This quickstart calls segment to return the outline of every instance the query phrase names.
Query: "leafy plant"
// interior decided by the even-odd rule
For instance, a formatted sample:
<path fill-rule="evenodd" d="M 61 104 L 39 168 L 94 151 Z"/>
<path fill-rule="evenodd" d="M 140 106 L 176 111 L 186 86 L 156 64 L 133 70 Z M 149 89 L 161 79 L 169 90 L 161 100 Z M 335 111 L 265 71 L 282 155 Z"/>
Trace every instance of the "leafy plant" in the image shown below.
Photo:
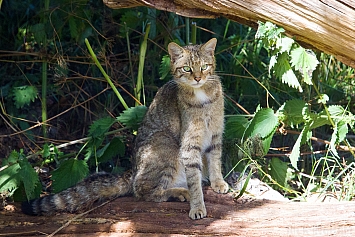
<path fill-rule="evenodd" d="M 7 192 L 9 196 L 13 196 L 16 191 L 25 193 L 28 200 L 38 197 L 41 191 L 39 179 L 37 174 L 32 167 L 24 155 L 22 150 L 19 152 L 13 151 L 8 158 L 3 161 L 0 172 L 0 193 Z"/>
<path fill-rule="evenodd" d="M 218 38 L 216 57 L 218 73 L 221 77 L 226 97 L 226 118 L 224 164 L 227 172 L 236 166 L 244 171 L 249 167 L 254 171 L 259 169 L 260 177 L 291 193 L 291 187 L 307 194 L 315 191 L 334 190 L 342 192 L 341 197 L 348 200 L 352 199 L 353 151 L 351 136 L 354 130 L 353 107 L 355 93 L 353 83 L 354 69 L 342 64 L 332 56 L 302 48 L 296 42 L 283 34 L 284 30 L 271 23 L 259 23 L 258 31 L 223 18 L 191 20 L 175 14 L 143 7 L 114 10 L 103 7 L 102 1 L 81 1 L 55 0 L 50 1 L 50 11 L 41 2 L 25 1 L 4 1 L 0 17 L 0 46 L 1 104 L 1 126 L 4 144 L 1 154 L 2 163 L 0 174 L 0 190 L 17 199 L 21 197 L 32 198 L 38 196 L 41 188 L 38 182 L 38 172 L 41 178 L 52 175 L 52 188 L 56 192 L 77 182 L 90 172 L 104 170 L 111 172 L 122 172 L 121 161 L 128 162 L 130 154 L 130 144 L 146 111 L 146 106 L 130 106 L 150 103 L 159 87 L 169 78 L 170 60 L 166 50 L 167 43 L 174 41 L 183 45 L 190 42 L 202 43 L 212 37 Z M 46 120 L 49 140 L 39 136 L 42 125 L 37 122 Z M 43 113 L 42 105 L 48 106 L 47 119 Z M 49 172 L 44 174 L 39 172 L 43 168 L 48 168 Z M 314 146 L 323 141 L 321 148 Z M 80 142 L 84 142 L 83 146 L 76 146 Z M 340 152 L 339 145 L 346 150 Z M 339 190 L 339 182 L 344 190 Z"/>
<path fill-rule="evenodd" d="M 300 72 L 305 83 L 312 86 L 312 74 L 316 67 L 319 63 L 315 55 L 311 50 L 307 50 L 295 43 L 294 40 L 283 35 L 284 30 L 269 22 L 264 23 L 260 22 L 256 36 L 257 39 L 261 39 L 269 50 L 271 55 L 269 67 L 269 73 L 273 73 L 286 84 L 297 89 L 302 93 L 303 90 L 293 69 L 295 69 Z"/>
<path fill-rule="evenodd" d="M 13 88 L 14 102 L 17 108 L 21 108 L 25 106 L 30 104 L 30 102 L 34 102 L 37 97 L 38 92 L 35 86 L 23 86 L 21 87 L 15 87 Z"/>

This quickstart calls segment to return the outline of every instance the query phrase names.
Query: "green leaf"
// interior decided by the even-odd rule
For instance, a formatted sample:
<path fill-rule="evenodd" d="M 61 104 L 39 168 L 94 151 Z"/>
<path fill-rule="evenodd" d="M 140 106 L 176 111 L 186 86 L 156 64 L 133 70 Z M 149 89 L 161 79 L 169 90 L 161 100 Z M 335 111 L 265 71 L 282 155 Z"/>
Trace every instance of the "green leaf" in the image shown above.
<path fill-rule="evenodd" d="M 252 170 L 250 170 L 248 176 L 246 178 L 242 188 L 239 193 L 234 199 L 236 200 L 240 198 L 245 192 L 248 186 L 250 180 L 252 176 L 252 172 L 253 174 Z"/>
<path fill-rule="evenodd" d="M 48 144 L 46 144 L 48 143 L 44 144 L 42 151 L 42 154 L 43 158 L 48 158 L 50 155 L 50 149 Z"/>
<path fill-rule="evenodd" d="M 22 158 L 24 159 L 20 159 L 19 164 L 20 166 L 19 175 L 24 185 L 24 187 L 26 194 L 27 200 L 31 200 L 35 198 L 39 197 L 40 193 L 36 192 L 35 192 L 37 186 L 40 185 L 40 181 L 38 175 L 33 168 L 26 158 Z"/>
<path fill-rule="evenodd" d="M 170 59 L 169 55 L 164 55 L 161 62 L 159 69 L 160 79 L 163 80 L 166 78 L 170 71 Z"/>
<path fill-rule="evenodd" d="M 263 138 L 262 142 L 263 152 L 264 150 L 263 155 L 267 154 L 270 148 L 271 142 L 272 142 L 273 136 L 277 129 L 277 127 L 275 127 L 274 131 L 269 135 L 268 136 Z"/>
<path fill-rule="evenodd" d="M 271 69 L 276 65 L 277 61 L 277 55 L 274 55 L 270 57 L 269 68 L 268 69 L 270 75 L 271 73 Z"/>
<path fill-rule="evenodd" d="M 33 86 L 23 86 L 19 87 L 14 87 L 13 89 L 14 99 L 13 97 L 16 106 L 17 108 L 21 108 L 25 105 L 29 105 L 31 101 L 34 102 L 34 101 L 37 97 L 37 88 Z"/>
<path fill-rule="evenodd" d="M 254 116 L 247 129 L 246 129 L 244 137 L 249 137 L 259 135 L 262 139 L 268 136 L 274 132 L 279 123 L 278 121 L 278 117 L 274 114 L 274 111 L 270 108 L 263 108 L 258 111 Z"/>
<path fill-rule="evenodd" d="M 344 121 L 339 121 L 338 126 L 338 137 L 337 141 L 338 143 L 342 142 L 345 138 L 347 133 L 348 133 L 348 126 L 346 122 Z"/>
<path fill-rule="evenodd" d="M 290 55 L 291 57 L 291 63 L 298 71 L 302 73 L 304 80 L 308 85 L 312 85 L 312 79 L 311 81 L 313 71 L 314 71 L 319 63 L 315 55 L 312 51 L 308 50 L 307 51 L 302 47 L 298 47 L 291 51 Z"/>
<path fill-rule="evenodd" d="M 298 99 L 291 99 L 293 100 L 286 101 L 283 106 L 280 107 L 278 111 L 278 115 L 282 118 L 283 122 L 293 127 L 305 122 L 305 116 L 303 115 L 309 115 L 310 113 L 309 114 L 308 104 L 302 100 Z"/>
<path fill-rule="evenodd" d="M 309 125 L 310 124 L 306 123 L 300 134 L 297 139 L 294 145 L 289 158 L 292 166 L 297 170 L 298 170 L 297 166 L 297 162 L 300 156 L 300 148 L 302 144 L 304 144 L 311 135 L 311 131 L 309 129 Z"/>
<path fill-rule="evenodd" d="M 342 106 L 338 105 L 333 105 L 328 107 L 328 111 L 332 118 L 333 117 L 340 117 L 344 116 L 344 115 L 346 112 L 344 108 Z M 343 118 L 337 118 L 341 120 Z"/>
<path fill-rule="evenodd" d="M 124 125 L 129 128 L 132 128 L 133 130 L 137 130 L 145 115 L 147 110 L 147 107 L 145 106 L 135 106 L 137 107 L 132 107 L 128 109 L 123 111 L 117 119 L 120 122 Z"/>
<path fill-rule="evenodd" d="M 122 25 L 126 25 L 128 27 L 120 27 L 119 29 L 121 33 L 122 37 L 126 35 L 126 30 L 128 31 L 130 27 L 130 29 L 134 29 L 141 23 L 139 22 L 143 22 L 143 20 L 142 18 L 144 17 L 143 13 L 139 11 L 129 10 L 130 11 L 125 11 L 120 20 L 120 21 Z"/>
<path fill-rule="evenodd" d="M 102 118 L 93 122 L 90 126 L 89 131 L 89 136 L 91 136 L 95 138 L 102 136 L 108 131 L 115 121 L 115 119 L 110 117 L 105 117 L 103 118 Z"/>
<path fill-rule="evenodd" d="M 338 124 L 335 124 L 334 128 L 333 126 L 333 131 L 330 142 L 330 149 L 334 156 L 336 156 L 338 159 L 339 157 L 338 153 L 336 149 L 336 145 L 338 140 Z"/>
<path fill-rule="evenodd" d="M 20 166 L 17 162 L 16 164 L 8 164 L 9 166 L 1 171 L 0 172 L 0 193 L 7 192 L 8 192 L 11 194 L 20 186 L 21 182 L 21 178 L 19 174 L 18 173 L 19 168 L 20 170 Z"/>
<path fill-rule="evenodd" d="M 282 38 L 278 38 L 276 42 L 276 47 L 279 48 L 280 52 L 280 53 L 287 52 L 287 54 L 290 50 L 294 42 L 294 40 L 288 37 L 280 37 Z"/>
<path fill-rule="evenodd" d="M 44 42 L 46 36 L 45 25 L 43 23 L 40 23 L 36 24 L 32 26 L 31 25 L 31 30 L 29 30 L 33 33 L 34 37 L 38 44 L 40 44 Z"/>
<path fill-rule="evenodd" d="M 115 156 L 118 155 L 121 157 L 125 154 L 125 145 L 121 140 L 120 138 L 116 137 L 110 141 L 110 142 L 97 152 L 98 162 L 105 162 L 111 159 Z"/>
<path fill-rule="evenodd" d="M 275 73 L 276 76 L 284 83 L 292 87 L 298 89 L 300 93 L 301 92 L 303 91 L 299 82 L 291 67 L 289 63 L 289 57 L 287 53 L 288 52 L 282 52 L 277 58 L 277 62 L 274 66 L 273 69 Z"/>
<path fill-rule="evenodd" d="M 269 43 L 269 45 L 279 37 L 281 33 L 285 31 L 283 28 L 278 27 L 274 24 L 270 22 L 268 22 L 264 23 L 259 21 L 258 24 L 259 25 L 258 28 L 255 38 L 260 39 L 266 39 Z"/>
<path fill-rule="evenodd" d="M 318 99 L 318 103 L 325 104 L 329 101 L 329 96 L 326 94 L 320 94 L 319 98 Z"/>
<path fill-rule="evenodd" d="M 274 158 L 271 159 L 270 164 L 270 174 L 273 179 L 277 181 L 277 183 L 278 183 L 284 187 L 288 186 L 287 185 L 287 179 L 288 163 L 284 162 L 279 159 L 274 157 Z"/>
<path fill-rule="evenodd" d="M 230 139 L 233 138 L 237 138 L 242 139 L 246 129 L 247 128 L 250 121 L 243 116 L 234 116 L 228 118 L 225 125 L 225 137 Z"/>
<path fill-rule="evenodd" d="M 76 18 L 72 16 L 70 16 L 68 20 L 69 24 L 69 27 L 71 38 L 77 40 L 79 36 L 78 29 L 77 25 Z"/>
<path fill-rule="evenodd" d="M 53 190 L 56 194 L 57 193 L 74 185 L 78 182 L 80 181 L 88 175 L 89 171 L 87 163 L 85 161 L 76 159 L 70 159 L 62 162 L 58 168 L 52 172 L 52 175 L 51 180 L 53 180 L 53 185 L 52 183 Z"/>
<path fill-rule="evenodd" d="M 312 129 L 326 125 L 331 125 L 331 124 L 325 111 L 323 111 L 321 112 L 316 115 L 312 116 L 313 120 L 310 125 L 310 129 Z"/>

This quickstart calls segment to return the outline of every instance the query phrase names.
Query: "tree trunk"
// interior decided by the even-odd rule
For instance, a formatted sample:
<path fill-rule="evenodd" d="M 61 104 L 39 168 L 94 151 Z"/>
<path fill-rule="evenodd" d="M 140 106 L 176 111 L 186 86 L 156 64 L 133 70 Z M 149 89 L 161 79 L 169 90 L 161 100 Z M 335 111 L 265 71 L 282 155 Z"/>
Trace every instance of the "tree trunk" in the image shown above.
<path fill-rule="evenodd" d="M 284 236 L 313 236 L 354 236 L 355 230 L 355 202 L 316 203 L 294 202 L 290 203 L 260 200 L 252 200 L 240 199 L 234 202 L 230 194 L 217 194 L 210 189 L 204 190 L 207 213 L 207 217 L 200 220 L 192 220 L 188 217 L 189 207 L 189 202 L 167 202 L 159 203 L 134 201 L 134 197 L 127 197 L 119 198 L 95 210 L 88 214 L 79 216 L 63 213 L 59 215 L 47 217 L 39 216 L 26 216 L 18 211 L 12 212 L 0 211 L 0 236 L 40 236 L 56 232 L 55 236 L 59 237 L 116 236 L 182 236 L 259 236 L 273 237 Z"/>
<path fill-rule="evenodd" d="M 349 0 L 268 0 L 262 1 L 258 0 L 102 0 L 109 8 L 127 8 L 141 6 L 145 6 L 167 11 L 174 12 L 180 15 L 195 18 L 215 18 L 221 16 L 253 27 L 257 27 L 257 21 L 270 21 L 285 29 L 287 34 L 306 47 L 318 49 L 334 56 L 339 60 L 348 65 L 355 68 L 355 5 L 353 1 Z"/>

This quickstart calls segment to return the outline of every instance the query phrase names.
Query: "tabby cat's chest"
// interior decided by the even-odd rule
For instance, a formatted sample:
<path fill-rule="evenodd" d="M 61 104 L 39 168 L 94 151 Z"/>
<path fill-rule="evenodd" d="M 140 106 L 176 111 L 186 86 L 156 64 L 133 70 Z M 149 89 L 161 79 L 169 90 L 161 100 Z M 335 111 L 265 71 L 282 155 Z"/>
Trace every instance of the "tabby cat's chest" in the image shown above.
<path fill-rule="evenodd" d="M 211 101 L 210 97 L 207 94 L 205 90 L 198 88 L 199 89 L 194 89 L 194 93 L 193 97 L 195 101 L 201 103 L 201 104 L 205 104 Z"/>

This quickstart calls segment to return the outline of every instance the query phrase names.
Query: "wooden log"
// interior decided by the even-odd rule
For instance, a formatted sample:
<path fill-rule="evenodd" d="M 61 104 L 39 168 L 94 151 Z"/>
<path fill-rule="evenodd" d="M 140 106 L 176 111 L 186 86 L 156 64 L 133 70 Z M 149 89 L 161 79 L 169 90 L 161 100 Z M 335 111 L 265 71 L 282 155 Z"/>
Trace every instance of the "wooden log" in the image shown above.
<path fill-rule="evenodd" d="M 214 18 L 222 16 L 246 25 L 257 27 L 257 21 L 270 21 L 285 29 L 287 34 L 305 47 L 318 49 L 334 56 L 343 63 L 355 68 L 355 5 L 353 1 L 349 0 L 322 0 L 318 1 L 302 0 L 266 0 L 262 1 L 256 0 L 102 0 L 109 8 L 126 8 L 140 6 L 145 6 L 167 11 L 194 18 Z"/>
<path fill-rule="evenodd" d="M 318 203 L 280 202 L 261 200 L 255 200 L 247 201 L 243 199 L 235 202 L 230 194 L 216 194 L 210 189 L 204 190 L 206 207 L 208 212 L 207 218 L 199 220 L 192 220 L 188 217 L 189 203 L 171 202 L 156 203 L 152 202 L 137 202 L 131 197 L 119 198 L 90 213 L 75 219 L 76 215 L 63 213 L 55 216 L 47 217 L 26 216 L 18 211 L 12 212 L 0 211 L 0 236 L 39 236 L 43 234 L 51 234 L 71 220 L 70 224 L 54 235 L 58 237 L 117 236 L 189 236 L 195 235 L 208 236 L 339 236 L 353 236 L 355 232 L 355 202 Z"/>

